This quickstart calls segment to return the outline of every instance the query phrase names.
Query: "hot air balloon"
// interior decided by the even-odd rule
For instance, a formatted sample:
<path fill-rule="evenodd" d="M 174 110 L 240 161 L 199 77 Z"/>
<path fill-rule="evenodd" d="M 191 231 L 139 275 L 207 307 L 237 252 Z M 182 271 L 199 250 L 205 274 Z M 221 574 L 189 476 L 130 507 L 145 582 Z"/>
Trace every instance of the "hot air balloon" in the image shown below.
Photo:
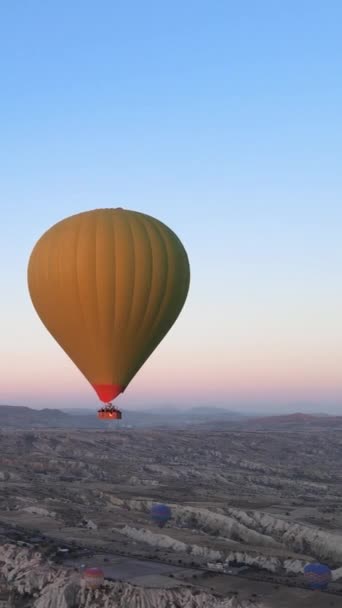
<path fill-rule="evenodd" d="M 92 567 L 84 569 L 83 574 L 83 579 L 86 587 L 90 589 L 95 589 L 101 586 L 104 582 L 104 575 L 103 571 L 99 568 L 95 567 Z"/>
<path fill-rule="evenodd" d="M 326 565 L 319 563 L 309 563 L 304 568 L 304 575 L 309 587 L 313 590 L 322 590 L 326 589 L 328 585 L 331 580 L 331 569 Z"/>
<path fill-rule="evenodd" d="M 33 305 L 43 324 L 93 387 L 104 405 L 98 413 L 99 418 L 121 418 L 121 412 L 110 403 L 124 390 L 173 325 L 183 308 L 189 290 L 190 272 L 187 254 L 181 242 L 174 232 L 159 220 L 142 213 L 120 209 L 98 209 L 77 214 L 60 221 L 43 234 L 34 247 L 28 265 L 28 286 Z"/>
<path fill-rule="evenodd" d="M 170 507 L 164 504 L 156 504 L 151 507 L 151 511 L 150 512 L 151 518 L 155 523 L 159 525 L 160 528 L 163 528 L 166 524 L 171 518 L 172 516 Z"/>

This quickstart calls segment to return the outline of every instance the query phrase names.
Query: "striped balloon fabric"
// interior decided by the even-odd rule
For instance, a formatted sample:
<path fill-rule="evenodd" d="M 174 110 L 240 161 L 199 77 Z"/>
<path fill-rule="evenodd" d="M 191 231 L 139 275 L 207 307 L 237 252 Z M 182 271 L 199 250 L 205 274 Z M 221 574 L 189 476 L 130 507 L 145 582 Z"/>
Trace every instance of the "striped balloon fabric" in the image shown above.
<path fill-rule="evenodd" d="M 319 563 L 313 563 L 307 564 L 304 568 L 304 575 L 309 587 L 314 590 L 321 590 L 326 589 L 328 585 L 331 580 L 331 570 L 327 565 Z"/>
<path fill-rule="evenodd" d="M 93 589 L 97 588 L 103 584 L 104 580 L 104 575 L 103 571 L 99 568 L 94 567 L 92 568 L 86 568 L 83 573 L 83 578 L 87 587 L 91 589 Z"/>

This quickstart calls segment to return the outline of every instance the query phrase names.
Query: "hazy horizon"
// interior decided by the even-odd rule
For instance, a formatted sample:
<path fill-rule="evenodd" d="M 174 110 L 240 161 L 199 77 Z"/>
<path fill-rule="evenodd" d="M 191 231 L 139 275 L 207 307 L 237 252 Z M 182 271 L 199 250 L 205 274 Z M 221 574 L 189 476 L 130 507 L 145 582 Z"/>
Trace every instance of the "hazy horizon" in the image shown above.
<path fill-rule="evenodd" d="M 171 411 L 183 413 L 194 408 L 222 409 L 228 411 L 242 414 L 243 415 L 272 415 L 295 414 L 299 413 L 310 414 L 342 415 L 342 402 L 337 402 L 328 404 L 301 401 L 286 403 L 279 402 L 273 403 L 238 402 L 234 401 L 222 403 L 214 402 L 190 402 L 186 404 L 181 404 L 173 402 L 162 402 L 164 401 L 153 402 L 137 400 L 132 402 L 126 403 L 123 409 L 125 411 L 145 411 L 166 412 Z M 19 407 L 28 407 L 32 409 L 58 409 L 62 411 L 73 410 L 86 410 L 90 412 L 96 412 L 97 405 L 88 400 L 88 402 L 74 403 L 57 401 L 48 405 L 43 402 L 28 403 L 20 402 L 10 403 L 0 402 L 0 405 Z"/>
<path fill-rule="evenodd" d="M 2 94 L 0 99 L 1 133 L 1 237 L 0 403 L 55 407 L 56 403 L 97 408 L 98 402 L 94 391 L 43 327 L 29 300 L 26 277 L 28 258 L 37 239 L 54 223 L 71 214 L 98 207 L 120 206 L 153 215 L 169 225 L 180 237 L 188 251 L 191 267 L 191 285 L 187 303 L 175 325 L 117 402 L 124 408 L 142 407 L 141 403 L 239 403 L 239 408 L 266 408 L 275 413 L 290 403 L 328 411 L 342 404 L 341 241 L 342 206 L 341 33 L 342 5 L 334 1 L 325 7 L 310 2 L 277 4 L 184 3 L 117 5 L 106 0 L 98 6 L 62 0 L 57 5 L 10 3 L 3 7 L 0 31 Z"/>

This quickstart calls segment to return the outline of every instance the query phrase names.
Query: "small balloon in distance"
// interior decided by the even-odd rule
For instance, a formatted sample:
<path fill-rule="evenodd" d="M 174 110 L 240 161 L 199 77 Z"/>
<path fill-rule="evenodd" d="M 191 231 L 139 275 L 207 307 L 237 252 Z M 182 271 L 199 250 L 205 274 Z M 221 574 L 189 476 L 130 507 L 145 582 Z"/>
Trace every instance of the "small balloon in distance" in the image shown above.
<path fill-rule="evenodd" d="M 327 565 L 316 562 L 308 564 L 304 567 L 304 576 L 306 580 L 309 587 L 313 590 L 322 590 L 326 589 L 328 585 L 332 578 L 331 569 Z"/>
<path fill-rule="evenodd" d="M 153 522 L 157 524 L 162 529 L 171 518 L 172 514 L 171 510 L 169 506 L 164 504 L 156 504 L 151 507 L 150 515 Z"/>
<path fill-rule="evenodd" d="M 104 575 L 103 571 L 99 568 L 95 567 L 84 568 L 83 575 L 83 579 L 85 584 L 87 588 L 91 589 L 95 589 L 101 586 L 104 582 Z"/>

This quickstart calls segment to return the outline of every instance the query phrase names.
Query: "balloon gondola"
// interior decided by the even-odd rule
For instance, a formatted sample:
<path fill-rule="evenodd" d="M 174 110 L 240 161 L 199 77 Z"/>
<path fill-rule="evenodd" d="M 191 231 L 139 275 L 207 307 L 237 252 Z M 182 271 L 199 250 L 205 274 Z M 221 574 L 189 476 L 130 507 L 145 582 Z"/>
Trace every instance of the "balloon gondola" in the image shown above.
<path fill-rule="evenodd" d="M 98 412 L 98 417 L 104 420 L 121 418 L 121 412 L 110 405 L 122 393 L 176 321 L 186 301 L 190 282 L 190 270 L 187 254 L 181 242 L 174 232 L 159 220 L 143 213 L 119 209 L 96 209 L 71 216 L 57 223 L 44 233 L 33 248 L 28 265 L 28 287 L 33 305 L 43 324 L 91 385 L 104 405 Z"/>
<path fill-rule="evenodd" d="M 122 417 L 122 412 L 115 407 L 110 404 L 109 404 L 105 407 L 103 407 L 99 409 L 97 413 L 97 417 L 102 420 L 120 420 Z"/>

